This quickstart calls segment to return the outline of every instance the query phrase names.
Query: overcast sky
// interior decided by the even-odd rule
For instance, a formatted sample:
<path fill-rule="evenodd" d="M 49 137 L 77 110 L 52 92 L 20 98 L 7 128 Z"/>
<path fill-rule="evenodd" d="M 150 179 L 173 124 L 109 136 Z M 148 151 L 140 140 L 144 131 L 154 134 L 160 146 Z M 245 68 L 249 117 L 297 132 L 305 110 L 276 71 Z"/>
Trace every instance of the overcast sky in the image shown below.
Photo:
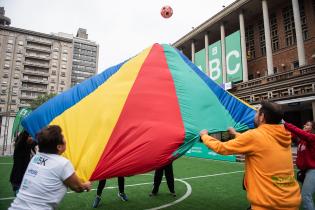
<path fill-rule="evenodd" d="M 109 67 L 127 59 L 154 43 L 173 43 L 192 30 L 192 27 L 196 27 L 221 10 L 223 5 L 227 6 L 235 0 L 163 0 L 91 0 L 0 0 L 0 5 L 5 7 L 6 14 L 11 20 L 11 26 L 45 33 L 58 32 L 70 33 L 75 35 L 79 27 L 87 29 L 89 35 L 89 39 L 97 42 L 100 46 L 99 53 L 99 60 L 98 73 Z M 168 19 L 161 18 L 160 10 L 163 5 L 170 5 L 173 9 L 173 16 Z"/>

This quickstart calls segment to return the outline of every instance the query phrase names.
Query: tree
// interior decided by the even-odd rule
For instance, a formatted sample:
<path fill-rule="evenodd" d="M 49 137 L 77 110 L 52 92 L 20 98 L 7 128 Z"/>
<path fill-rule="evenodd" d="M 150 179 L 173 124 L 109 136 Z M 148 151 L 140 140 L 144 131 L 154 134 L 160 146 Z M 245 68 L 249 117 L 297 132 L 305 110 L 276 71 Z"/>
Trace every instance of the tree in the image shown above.
<path fill-rule="evenodd" d="M 57 93 L 46 93 L 41 95 L 40 95 L 30 103 L 31 107 L 32 110 L 36 109 L 38 107 L 42 104 L 49 100 L 51 98 L 57 95 L 55 94 Z"/>

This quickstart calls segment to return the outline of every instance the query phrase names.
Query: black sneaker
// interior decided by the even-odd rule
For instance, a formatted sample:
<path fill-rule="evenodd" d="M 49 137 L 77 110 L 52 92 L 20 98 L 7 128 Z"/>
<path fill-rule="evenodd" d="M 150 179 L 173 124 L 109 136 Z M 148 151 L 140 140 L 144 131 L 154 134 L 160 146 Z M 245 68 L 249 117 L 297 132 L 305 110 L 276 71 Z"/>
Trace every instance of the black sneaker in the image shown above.
<path fill-rule="evenodd" d="M 93 208 L 97 208 L 101 200 L 101 197 L 100 196 L 96 196 L 96 197 L 93 204 Z"/>
<path fill-rule="evenodd" d="M 126 194 L 124 193 L 118 193 L 118 197 L 120 197 L 122 201 L 128 201 L 128 198 Z"/>
<path fill-rule="evenodd" d="M 174 197 L 176 197 L 177 196 L 175 192 L 171 192 L 170 194 Z"/>
<path fill-rule="evenodd" d="M 151 192 L 149 195 L 150 197 L 158 195 L 156 194 L 158 193 Z"/>

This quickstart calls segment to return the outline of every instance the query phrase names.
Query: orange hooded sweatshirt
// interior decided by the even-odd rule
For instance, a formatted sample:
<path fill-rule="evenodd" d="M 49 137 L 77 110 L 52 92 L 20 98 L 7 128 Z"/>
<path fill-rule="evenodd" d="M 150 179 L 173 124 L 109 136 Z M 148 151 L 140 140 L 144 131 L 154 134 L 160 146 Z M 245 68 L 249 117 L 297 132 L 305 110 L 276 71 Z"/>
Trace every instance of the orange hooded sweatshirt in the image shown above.
<path fill-rule="evenodd" d="M 300 189 L 298 184 L 294 177 L 294 172 L 291 149 L 291 136 L 289 132 L 285 130 L 284 125 L 278 125 L 264 124 L 256 128 L 236 136 L 236 138 L 227 142 L 222 142 L 210 136 L 205 134 L 201 136 L 204 144 L 217 153 L 225 155 L 236 154 L 245 154 L 245 175 L 244 182 L 247 192 L 247 197 L 253 210 L 297 210 L 301 201 Z"/>

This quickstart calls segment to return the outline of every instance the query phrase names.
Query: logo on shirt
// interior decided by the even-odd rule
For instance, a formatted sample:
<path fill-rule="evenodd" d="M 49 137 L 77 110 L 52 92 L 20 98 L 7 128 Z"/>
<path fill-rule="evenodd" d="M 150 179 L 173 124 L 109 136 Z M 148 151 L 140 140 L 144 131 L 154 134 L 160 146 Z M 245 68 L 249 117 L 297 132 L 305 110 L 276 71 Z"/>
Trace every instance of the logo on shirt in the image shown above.
<path fill-rule="evenodd" d="M 27 175 L 29 175 L 35 177 L 38 173 L 38 171 L 33 169 L 28 169 L 27 171 Z"/>
<path fill-rule="evenodd" d="M 36 158 L 35 156 L 32 162 L 36 164 L 45 166 L 46 164 L 46 160 L 47 162 L 48 158 L 45 158 L 40 156 L 36 156 Z"/>
<path fill-rule="evenodd" d="M 272 176 L 271 178 L 274 185 L 278 186 L 279 187 L 287 187 L 294 186 L 296 182 L 295 181 L 294 177 L 292 176 Z"/>

